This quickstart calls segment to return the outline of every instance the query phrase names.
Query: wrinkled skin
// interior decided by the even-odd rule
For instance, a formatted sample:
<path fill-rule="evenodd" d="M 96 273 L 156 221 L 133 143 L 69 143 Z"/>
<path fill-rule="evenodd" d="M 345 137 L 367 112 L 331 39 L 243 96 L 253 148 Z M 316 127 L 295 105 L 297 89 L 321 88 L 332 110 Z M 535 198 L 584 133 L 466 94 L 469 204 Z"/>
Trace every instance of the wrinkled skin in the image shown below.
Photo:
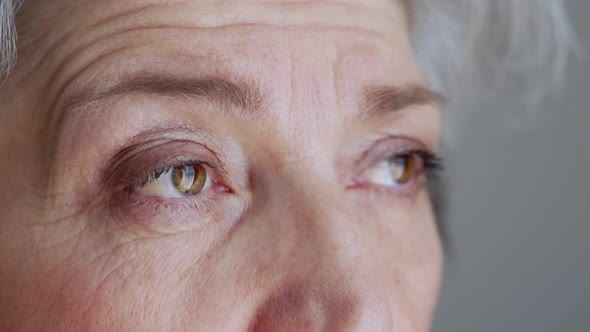
<path fill-rule="evenodd" d="M 115 0 L 109 1 L 29 0 L 23 8 L 19 29 L 19 61 L 8 81 L 0 89 L 0 217 L 0 330 L 87 331 L 228 331 L 249 330 L 272 331 L 429 331 L 441 276 L 442 254 L 423 174 L 417 174 L 409 185 L 387 186 L 362 180 L 364 171 L 374 163 L 372 147 L 385 139 L 386 151 L 417 147 L 431 151 L 437 146 L 439 115 L 436 105 L 426 102 L 411 103 L 393 111 L 391 102 L 364 102 L 370 87 L 395 88 L 425 84 L 411 50 L 406 9 L 394 1 L 279 1 Z M 174 198 L 143 195 L 132 186 L 140 177 L 184 158 L 208 162 L 209 186 L 197 195 Z M 136 77 L 134 85 L 116 89 L 111 87 Z"/>

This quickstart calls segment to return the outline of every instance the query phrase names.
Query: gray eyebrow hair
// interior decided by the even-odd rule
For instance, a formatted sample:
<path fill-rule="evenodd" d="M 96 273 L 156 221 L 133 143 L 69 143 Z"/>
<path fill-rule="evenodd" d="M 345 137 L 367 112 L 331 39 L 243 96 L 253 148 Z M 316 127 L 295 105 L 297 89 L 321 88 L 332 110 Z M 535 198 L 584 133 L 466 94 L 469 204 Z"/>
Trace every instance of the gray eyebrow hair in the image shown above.
<path fill-rule="evenodd" d="M 164 75 L 147 75 L 143 74 L 122 81 L 102 91 L 96 91 L 96 89 L 84 89 L 64 98 L 59 104 L 64 113 L 88 105 L 106 98 L 133 93 L 138 93 L 154 94 L 164 96 L 183 96 L 191 99 L 207 101 L 223 107 L 236 107 L 252 113 L 259 113 L 264 107 L 265 98 L 256 85 L 248 83 L 242 80 L 232 80 L 220 78 L 177 78 Z"/>
<path fill-rule="evenodd" d="M 365 88 L 363 102 L 361 107 L 362 111 L 361 116 L 368 117 L 385 112 L 398 111 L 414 105 L 430 105 L 438 107 L 445 103 L 445 98 L 440 94 L 420 85 L 406 85 L 401 87 L 389 86 L 376 86 Z"/>

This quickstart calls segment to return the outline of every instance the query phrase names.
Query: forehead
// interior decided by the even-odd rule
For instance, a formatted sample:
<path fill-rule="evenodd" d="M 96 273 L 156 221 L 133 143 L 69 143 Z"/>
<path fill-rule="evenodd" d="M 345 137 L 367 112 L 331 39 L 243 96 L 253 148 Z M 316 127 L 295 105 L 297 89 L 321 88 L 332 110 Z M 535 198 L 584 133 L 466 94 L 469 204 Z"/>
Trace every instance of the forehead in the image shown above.
<path fill-rule="evenodd" d="M 66 66 L 72 67 L 71 71 L 79 71 L 93 61 L 114 54 L 123 49 L 128 52 L 135 49 L 136 53 L 130 55 L 156 58 L 163 55 L 168 58 L 173 54 L 177 61 L 165 64 L 169 68 L 177 65 L 185 67 L 187 62 L 197 67 L 201 64 L 207 68 L 210 62 L 247 62 L 253 52 L 257 60 L 247 64 L 252 71 L 263 60 L 275 63 L 290 56 L 304 61 L 306 54 L 322 51 L 324 60 L 330 56 L 343 58 L 358 55 L 368 57 L 368 63 L 376 63 L 379 57 L 385 57 L 387 62 L 393 59 L 411 58 L 403 6 L 391 0 L 351 1 L 241 1 L 237 2 L 217 1 L 148 1 L 144 0 L 110 1 L 55 1 L 27 1 L 19 27 L 21 40 L 19 46 L 22 57 L 29 62 L 28 69 L 42 64 L 46 68 L 54 67 L 59 74 L 67 74 Z"/>
<path fill-rule="evenodd" d="M 29 2 L 22 15 L 27 19 L 21 38 L 20 52 L 26 69 L 14 73 L 42 90 L 42 103 L 53 106 L 48 114 L 51 123 L 60 122 L 60 102 L 82 90 L 106 91 L 112 86 L 133 76 L 159 75 L 172 76 L 182 79 L 217 77 L 253 82 L 257 85 L 276 110 L 306 110 L 311 114 L 325 114 L 329 109 L 352 110 L 358 103 L 358 97 L 365 86 L 389 86 L 418 85 L 422 83 L 421 75 L 414 61 L 409 40 L 404 6 L 395 1 L 208 1 L 185 0 L 155 1 L 138 0 L 124 1 L 57 1 Z"/>

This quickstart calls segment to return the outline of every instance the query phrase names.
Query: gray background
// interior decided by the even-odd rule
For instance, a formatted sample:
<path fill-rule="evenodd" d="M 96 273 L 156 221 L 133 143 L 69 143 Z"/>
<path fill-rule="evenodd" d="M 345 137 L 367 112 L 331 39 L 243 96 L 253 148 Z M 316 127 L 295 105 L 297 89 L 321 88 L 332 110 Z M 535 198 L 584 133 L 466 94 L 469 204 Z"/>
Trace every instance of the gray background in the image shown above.
<path fill-rule="evenodd" d="M 535 116 L 526 121 L 526 128 L 515 129 L 507 125 L 506 117 L 489 105 L 483 106 L 451 129 L 454 137 L 451 148 L 444 151 L 448 172 L 449 191 L 446 218 L 452 247 L 448 256 L 442 292 L 433 328 L 434 332 L 493 331 L 590 331 L 590 53 L 590 0 L 568 1 L 568 11 L 585 53 L 571 61 L 563 90 L 557 98 L 543 106 Z"/>

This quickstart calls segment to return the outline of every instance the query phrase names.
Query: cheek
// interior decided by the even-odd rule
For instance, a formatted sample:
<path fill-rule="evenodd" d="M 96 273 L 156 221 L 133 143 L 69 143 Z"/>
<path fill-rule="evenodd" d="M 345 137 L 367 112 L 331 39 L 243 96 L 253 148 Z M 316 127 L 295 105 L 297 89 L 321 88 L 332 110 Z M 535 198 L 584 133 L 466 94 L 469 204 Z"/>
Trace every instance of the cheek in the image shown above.
<path fill-rule="evenodd" d="M 96 254 L 76 255 L 70 258 L 58 275 L 62 276 L 48 281 L 55 291 L 50 310 L 50 316 L 53 320 L 51 324 L 59 329 L 92 331 L 93 330 L 167 330 L 178 320 L 177 315 L 183 312 L 177 308 L 177 301 L 185 289 L 182 270 L 183 260 L 192 261 L 195 257 L 189 257 L 178 252 L 178 246 L 183 246 L 183 241 L 175 242 L 172 247 L 169 240 L 160 239 L 148 241 L 133 240 L 102 252 L 95 250 Z"/>
<path fill-rule="evenodd" d="M 380 262 L 378 266 L 382 267 L 381 275 L 385 277 L 384 282 L 391 291 L 394 305 L 399 317 L 406 317 L 407 330 L 428 331 L 438 296 L 442 273 L 442 267 L 443 259 L 441 245 L 436 228 L 436 224 L 426 195 L 421 195 L 418 199 L 414 208 L 401 212 L 387 221 L 391 224 L 384 228 L 378 234 L 379 251 Z M 403 321 L 400 326 L 405 326 Z"/>

